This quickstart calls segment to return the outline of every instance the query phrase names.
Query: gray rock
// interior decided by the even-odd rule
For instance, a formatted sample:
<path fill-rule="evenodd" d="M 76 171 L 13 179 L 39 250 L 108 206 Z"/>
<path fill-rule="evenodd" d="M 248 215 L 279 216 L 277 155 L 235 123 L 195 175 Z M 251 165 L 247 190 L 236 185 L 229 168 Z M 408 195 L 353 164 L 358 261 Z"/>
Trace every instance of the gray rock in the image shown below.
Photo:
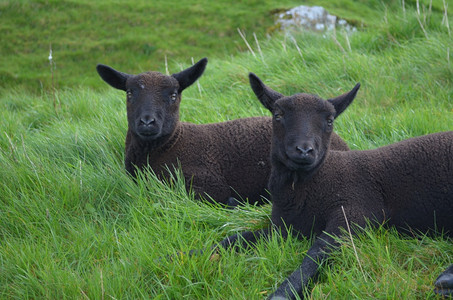
<path fill-rule="evenodd" d="M 306 6 L 302 5 L 302 6 L 295 7 L 285 12 L 279 14 L 276 23 L 283 30 L 294 29 L 298 30 L 303 29 L 319 32 L 331 31 L 337 28 L 343 28 L 349 32 L 353 32 L 357 29 L 346 22 L 346 21 L 328 13 L 322 6 Z"/>

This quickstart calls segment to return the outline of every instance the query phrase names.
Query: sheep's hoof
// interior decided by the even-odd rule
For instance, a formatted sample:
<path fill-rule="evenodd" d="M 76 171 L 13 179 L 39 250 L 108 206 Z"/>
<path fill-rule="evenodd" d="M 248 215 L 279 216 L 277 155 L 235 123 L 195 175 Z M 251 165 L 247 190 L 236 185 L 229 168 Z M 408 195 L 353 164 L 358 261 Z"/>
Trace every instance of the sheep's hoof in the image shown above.
<path fill-rule="evenodd" d="M 234 208 L 240 205 L 242 205 L 242 203 L 235 198 L 233 197 L 229 197 L 226 204 L 228 208 Z"/>
<path fill-rule="evenodd" d="M 267 299 L 269 300 L 287 300 L 288 298 L 281 296 L 271 296 L 271 297 Z"/>
<path fill-rule="evenodd" d="M 435 293 L 444 297 L 452 297 L 453 299 L 453 265 L 451 265 L 447 270 L 440 274 L 438 278 L 436 280 L 434 284 L 435 286 L 434 291 Z"/>

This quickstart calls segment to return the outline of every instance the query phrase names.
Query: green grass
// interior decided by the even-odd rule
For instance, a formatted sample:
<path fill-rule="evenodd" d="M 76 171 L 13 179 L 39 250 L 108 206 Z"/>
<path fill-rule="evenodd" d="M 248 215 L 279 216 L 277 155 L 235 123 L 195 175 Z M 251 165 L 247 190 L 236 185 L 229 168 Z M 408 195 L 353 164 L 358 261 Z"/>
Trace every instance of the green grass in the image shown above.
<path fill-rule="evenodd" d="M 173 0 L 159 1 L 136 0 L 132 1 L 94 1 L 82 0 L 78 1 L 64 0 L 52 1 L 34 0 L 1 0 L 0 5 L 0 35 L 2 39 L 0 46 L 0 95 L 5 90 L 15 87 L 33 92 L 46 91 L 67 87 L 96 87 L 103 86 L 95 70 L 96 63 L 103 63 L 131 73 L 137 73 L 150 70 L 166 71 L 163 61 L 167 58 L 169 67 L 177 68 L 180 62 L 189 63 L 191 58 L 198 59 L 205 56 L 222 58 L 238 51 L 246 51 L 247 47 L 238 34 L 237 29 L 244 31 L 248 39 L 253 42 L 253 32 L 260 41 L 273 32 L 275 13 L 301 4 L 295 0 L 273 1 L 232 1 L 224 0 L 218 1 L 200 0 L 177 1 Z M 375 0 L 350 1 L 310 0 L 304 4 L 323 5 L 332 13 L 340 15 L 359 27 L 365 26 L 376 27 L 382 18 L 383 3 Z M 431 9 L 438 14 L 442 9 L 442 1 L 436 0 Z M 399 1 L 388 1 L 389 10 L 399 5 Z M 406 0 L 406 6 L 415 6 L 415 0 Z M 52 63 L 47 59 L 52 48 Z M 430 3 L 424 0 L 420 3 Z"/>
<path fill-rule="evenodd" d="M 49 28 L 41 42 L 30 43 L 30 55 L 14 57 L 9 51 L 2 59 L 1 68 L 25 62 L 31 67 L 16 80 L 3 76 L 0 100 L 0 298 L 167 299 L 261 299 L 270 293 L 299 265 L 312 240 L 281 239 L 276 237 L 253 250 L 237 253 L 226 251 L 214 257 L 207 253 L 191 258 L 184 256 L 171 260 L 161 258 L 182 251 L 207 248 L 227 236 L 240 231 L 257 229 L 267 225 L 271 205 L 228 210 L 195 201 L 178 177 L 165 184 L 150 176 L 140 177 L 136 185 L 126 174 L 123 165 L 126 124 L 124 93 L 108 87 L 94 73 L 95 62 L 103 61 L 130 73 L 151 69 L 166 70 L 163 56 L 154 56 L 153 61 L 135 52 L 141 47 L 127 44 L 131 39 L 143 42 L 147 37 L 137 28 L 137 37 L 114 35 L 116 29 L 123 34 L 114 17 L 131 14 L 146 21 L 142 8 L 149 2 L 136 1 L 136 5 L 101 2 L 1 2 L 2 16 L 14 9 L 28 11 L 21 20 L 15 15 L 17 26 L 24 25 L 23 33 L 31 36 L 42 15 L 58 18 L 64 25 L 67 15 L 79 20 L 90 20 L 106 26 L 104 35 L 98 35 L 98 28 L 91 32 L 79 21 L 79 27 Z M 243 27 L 248 33 L 261 31 L 269 9 L 279 7 L 275 2 L 233 4 L 216 17 L 220 33 L 228 28 L 232 38 L 213 45 L 208 54 L 202 52 L 210 47 L 186 48 L 175 54 L 162 50 L 174 63 L 169 64 L 170 73 L 190 65 L 190 57 L 198 58 L 209 54 L 210 60 L 205 73 L 196 84 L 184 91 L 180 117 L 185 121 L 204 123 L 268 114 L 259 104 L 248 84 L 247 73 L 253 71 L 271 87 L 287 95 L 299 92 L 315 93 L 325 98 L 332 97 L 352 88 L 357 81 L 363 84 L 355 101 L 337 121 L 335 130 L 355 149 L 370 149 L 414 136 L 453 129 L 453 70 L 452 63 L 453 41 L 442 21 L 442 1 L 434 2 L 431 14 L 427 14 L 427 5 L 422 5 L 422 22 L 427 38 L 415 16 L 415 1 L 406 1 L 406 12 L 402 11 L 399 2 L 388 3 L 386 10 L 382 2 L 371 1 L 344 1 L 344 8 L 337 8 L 346 18 L 363 21 L 365 26 L 348 38 L 340 31 L 336 37 L 294 32 L 294 40 L 277 33 L 270 39 L 258 34 L 261 52 L 248 34 L 256 56 L 248 52 L 235 31 L 237 27 L 225 21 L 248 20 Z M 391 298 L 396 299 L 433 298 L 432 283 L 438 274 L 453 261 L 452 240 L 445 237 L 411 237 L 398 234 L 392 229 L 369 229 L 354 239 L 358 260 L 348 237 L 343 239 L 341 248 L 324 267 L 319 281 L 310 292 L 313 299 L 334 298 Z M 53 45 L 59 81 L 69 74 L 73 79 L 57 84 L 57 90 L 49 89 L 48 53 L 49 33 L 68 37 Z M 72 46 L 70 37 L 80 32 L 81 41 L 93 34 L 99 49 L 89 43 L 71 58 L 64 53 Z M 215 4 L 207 2 L 194 7 L 197 16 L 212 13 Z M 174 17 L 188 11 L 188 6 L 176 3 L 168 15 Z M 98 11 L 96 17 L 75 14 L 81 6 Z M 174 43 L 172 48 L 187 44 L 166 37 L 162 42 Z M 195 27 L 197 18 L 188 13 L 186 21 Z M 245 15 L 231 13 L 238 4 Z M 21 44 L 20 34 L 7 39 Z M 32 82 L 40 77 L 43 81 L 43 89 Z M 27 28 L 27 17 L 39 20 Z M 197 36 L 194 30 L 177 35 Z M 159 28 L 156 32 L 173 32 L 168 28 Z M 113 16 L 111 22 L 105 19 L 107 14 Z M 333 9 L 336 4 L 323 1 Z M 14 23 L 9 19 L 0 26 Z M 39 87 L 23 89 L 24 85 Z"/>
<path fill-rule="evenodd" d="M 135 73 L 151 70 L 166 71 L 163 62 L 166 55 L 170 65 L 207 56 L 223 56 L 232 51 L 247 49 L 237 32 L 237 28 L 256 31 L 258 36 L 263 37 L 268 27 L 274 23 L 270 11 L 276 8 L 287 8 L 297 4 L 295 0 L 275 1 L 174 1 L 148 1 L 144 0 L 126 1 L 69 1 L 15 1 L 0 2 L 2 21 L 0 25 L 0 33 L 2 37 L 2 55 L 0 59 L 0 85 L 2 89 L 12 85 L 33 91 L 41 89 L 49 90 L 54 86 L 59 87 L 83 85 L 92 87 L 101 85 L 94 66 L 98 63 L 110 64 Z M 53 60 L 52 71 L 48 59 L 50 47 L 53 52 Z M 52 73 L 55 79 L 52 84 Z"/>

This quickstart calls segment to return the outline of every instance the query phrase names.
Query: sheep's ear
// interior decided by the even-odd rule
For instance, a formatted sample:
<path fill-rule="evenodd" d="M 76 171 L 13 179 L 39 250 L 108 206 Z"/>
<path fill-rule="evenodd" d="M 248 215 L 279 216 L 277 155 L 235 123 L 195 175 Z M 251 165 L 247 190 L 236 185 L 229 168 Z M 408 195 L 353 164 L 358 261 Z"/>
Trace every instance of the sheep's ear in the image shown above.
<path fill-rule="evenodd" d="M 272 112 L 273 110 L 274 105 L 275 101 L 285 96 L 273 90 L 265 85 L 260 79 L 260 78 L 253 73 L 249 73 L 249 79 L 251 87 L 253 91 L 262 104 L 269 110 Z"/>
<path fill-rule="evenodd" d="M 106 65 L 100 64 L 99 63 L 96 67 L 98 73 L 103 80 L 113 87 L 121 90 L 126 91 L 126 80 L 133 75 L 131 75 L 121 72 L 117 71 L 114 69 Z"/>
<path fill-rule="evenodd" d="M 178 80 L 180 86 L 179 88 L 179 92 L 181 92 L 186 88 L 194 83 L 203 73 L 206 67 L 208 61 L 207 58 L 203 58 L 192 66 L 178 73 L 172 74 L 171 76 Z"/>
<path fill-rule="evenodd" d="M 360 83 L 357 83 L 355 87 L 350 91 L 344 94 L 334 98 L 326 100 L 329 101 L 334 106 L 336 111 L 335 118 L 337 117 L 351 104 L 355 97 L 360 87 Z"/>

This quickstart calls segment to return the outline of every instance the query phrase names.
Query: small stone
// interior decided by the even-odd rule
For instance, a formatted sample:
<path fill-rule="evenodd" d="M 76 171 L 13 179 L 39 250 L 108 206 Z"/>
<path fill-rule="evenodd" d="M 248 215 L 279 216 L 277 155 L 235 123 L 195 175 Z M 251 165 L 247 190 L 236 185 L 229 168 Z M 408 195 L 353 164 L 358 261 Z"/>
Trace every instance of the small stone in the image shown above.
<path fill-rule="evenodd" d="M 337 18 L 337 16 L 331 15 L 321 6 L 313 6 L 313 7 L 301 5 L 293 8 L 283 13 L 280 13 L 276 21 L 276 25 L 283 30 L 294 29 L 298 30 L 303 29 L 319 32 L 332 31 L 337 27 L 341 27 L 348 32 L 352 32 L 356 31 L 356 28 L 348 24 L 346 20 Z"/>

